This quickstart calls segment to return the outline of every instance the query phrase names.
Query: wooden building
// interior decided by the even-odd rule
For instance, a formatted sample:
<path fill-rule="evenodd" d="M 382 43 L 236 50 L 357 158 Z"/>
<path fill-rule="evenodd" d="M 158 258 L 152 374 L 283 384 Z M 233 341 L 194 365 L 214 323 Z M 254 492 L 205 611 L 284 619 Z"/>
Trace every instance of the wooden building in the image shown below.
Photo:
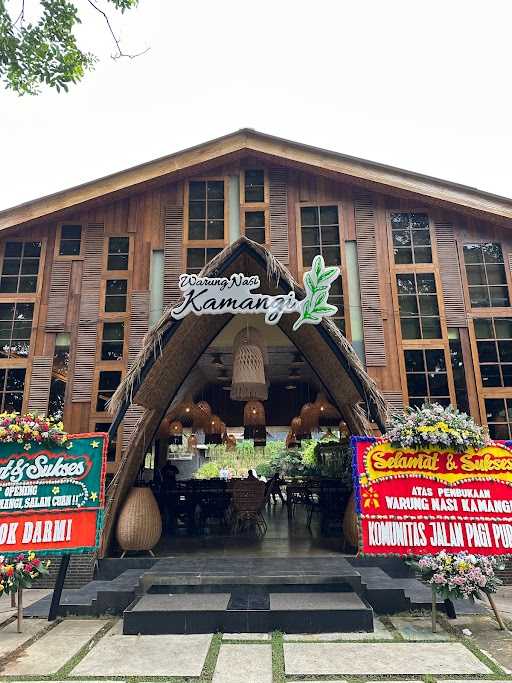
<path fill-rule="evenodd" d="M 487 427 L 494 438 L 512 437 L 512 200 L 448 182 L 292 142 L 246 129 L 122 172 L 0 212 L 0 410 L 63 412 L 65 428 L 72 432 L 108 429 L 113 418 L 106 406 L 138 355 L 145 335 L 178 296 L 178 275 L 183 272 L 198 273 L 209 261 L 243 235 L 266 248 L 299 282 L 317 253 L 342 269 L 342 279 L 330 299 L 340 308 L 335 320 L 390 407 L 417 405 L 427 400 L 456 405 Z M 135 407 L 127 413 L 109 451 L 108 471 L 114 475 L 141 413 Z"/>

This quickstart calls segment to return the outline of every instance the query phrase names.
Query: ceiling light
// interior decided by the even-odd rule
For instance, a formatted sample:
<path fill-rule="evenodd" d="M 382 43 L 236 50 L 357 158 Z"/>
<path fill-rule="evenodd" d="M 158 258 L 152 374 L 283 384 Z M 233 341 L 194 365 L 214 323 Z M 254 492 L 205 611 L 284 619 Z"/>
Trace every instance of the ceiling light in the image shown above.
<path fill-rule="evenodd" d="M 287 384 L 285 387 L 286 390 L 292 390 L 296 389 L 296 385 L 294 384 Z"/>

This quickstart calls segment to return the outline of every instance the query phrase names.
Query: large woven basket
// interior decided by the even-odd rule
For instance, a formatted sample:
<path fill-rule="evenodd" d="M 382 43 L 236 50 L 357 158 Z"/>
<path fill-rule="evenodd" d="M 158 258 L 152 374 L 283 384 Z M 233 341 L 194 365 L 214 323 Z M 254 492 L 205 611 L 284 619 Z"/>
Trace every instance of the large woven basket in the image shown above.
<path fill-rule="evenodd" d="M 343 532 L 345 541 L 352 546 L 357 549 L 359 545 L 358 526 L 358 522 L 355 507 L 355 498 L 354 493 L 352 493 L 346 507 L 343 520 Z"/>
<path fill-rule="evenodd" d="M 126 498 L 117 522 L 116 535 L 119 545 L 123 551 L 150 551 L 159 541 L 162 531 L 162 524 L 161 517 L 157 502 L 150 487 L 134 486 Z"/>

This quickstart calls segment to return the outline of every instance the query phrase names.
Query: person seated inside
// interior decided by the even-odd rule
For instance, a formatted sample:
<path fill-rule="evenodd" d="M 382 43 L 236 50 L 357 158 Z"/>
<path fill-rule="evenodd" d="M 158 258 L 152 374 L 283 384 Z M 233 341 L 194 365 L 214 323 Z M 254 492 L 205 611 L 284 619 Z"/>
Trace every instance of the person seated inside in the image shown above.
<path fill-rule="evenodd" d="M 258 476 L 255 469 L 252 468 L 248 470 L 248 474 L 247 479 L 251 481 L 260 481 L 264 483 L 266 483 L 266 478 L 262 476 L 258 478 Z"/>
<path fill-rule="evenodd" d="M 179 469 L 168 460 L 160 472 L 161 475 L 163 486 L 165 490 L 171 490 L 176 488 L 176 478 L 179 473 Z"/>

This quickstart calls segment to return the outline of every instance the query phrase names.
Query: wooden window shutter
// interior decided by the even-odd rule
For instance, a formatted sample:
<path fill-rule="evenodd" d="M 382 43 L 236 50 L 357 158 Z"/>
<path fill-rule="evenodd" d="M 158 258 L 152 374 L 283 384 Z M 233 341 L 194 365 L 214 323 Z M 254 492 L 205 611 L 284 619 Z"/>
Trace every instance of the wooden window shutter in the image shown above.
<path fill-rule="evenodd" d="M 46 415 L 48 411 L 49 398 L 53 364 L 53 357 L 49 356 L 33 356 L 30 384 L 28 396 L 27 412 L 43 415 Z"/>
<path fill-rule="evenodd" d="M 163 298 L 164 310 L 177 303 L 181 295 L 178 285 L 178 280 L 181 273 L 183 234 L 183 207 L 174 205 L 166 207 L 164 217 L 164 291 Z"/>
<path fill-rule="evenodd" d="M 48 302 L 47 317 L 45 329 L 49 332 L 61 332 L 65 329 L 71 274 L 72 263 L 69 261 L 55 261 L 52 266 Z"/>
<path fill-rule="evenodd" d="M 95 362 L 99 312 L 99 300 L 102 269 L 104 224 L 89 224 L 86 228 L 84 238 L 84 258 L 80 305 L 72 393 L 72 402 L 90 402 L 92 397 L 92 382 Z"/>
<path fill-rule="evenodd" d="M 467 327 L 467 318 L 465 308 L 461 275 L 456 241 L 452 222 L 435 221 L 435 232 L 437 247 L 437 253 L 444 300 L 446 323 L 448 327 Z"/>
<path fill-rule="evenodd" d="M 283 265 L 289 265 L 288 209 L 288 172 L 284 169 L 278 169 L 276 168 L 269 171 L 269 200 L 270 232 L 271 252 Z"/>
<path fill-rule="evenodd" d="M 377 251 L 376 216 L 376 209 L 374 201 L 370 195 L 358 195 L 354 200 L 356 237 L 360 287 L 366 367 L 386 366 L 386 356 L 383 321 L 380 293 Z"/>
<path fill-rule="evenodd" d="M 388 412 L 390 416 L 396 413 L 401 413 L 404 409 L 403 397 L 401 392 L 383 391 L 382 395 L 385 400 L 387 404 Z"/>
<path fill-rule="evenodd" d="M 150 291 L 132 291 L 131 296 L 129 331 L 128 354 L 128 368 L 131 368 L 142 346 L 144 338 L 148 331 L 149 325 Z M 146 410 L 140 406 L 131 403 L 122 422 L 122 452 L 123 454 L 126 450 L 139 421 Z"/>

